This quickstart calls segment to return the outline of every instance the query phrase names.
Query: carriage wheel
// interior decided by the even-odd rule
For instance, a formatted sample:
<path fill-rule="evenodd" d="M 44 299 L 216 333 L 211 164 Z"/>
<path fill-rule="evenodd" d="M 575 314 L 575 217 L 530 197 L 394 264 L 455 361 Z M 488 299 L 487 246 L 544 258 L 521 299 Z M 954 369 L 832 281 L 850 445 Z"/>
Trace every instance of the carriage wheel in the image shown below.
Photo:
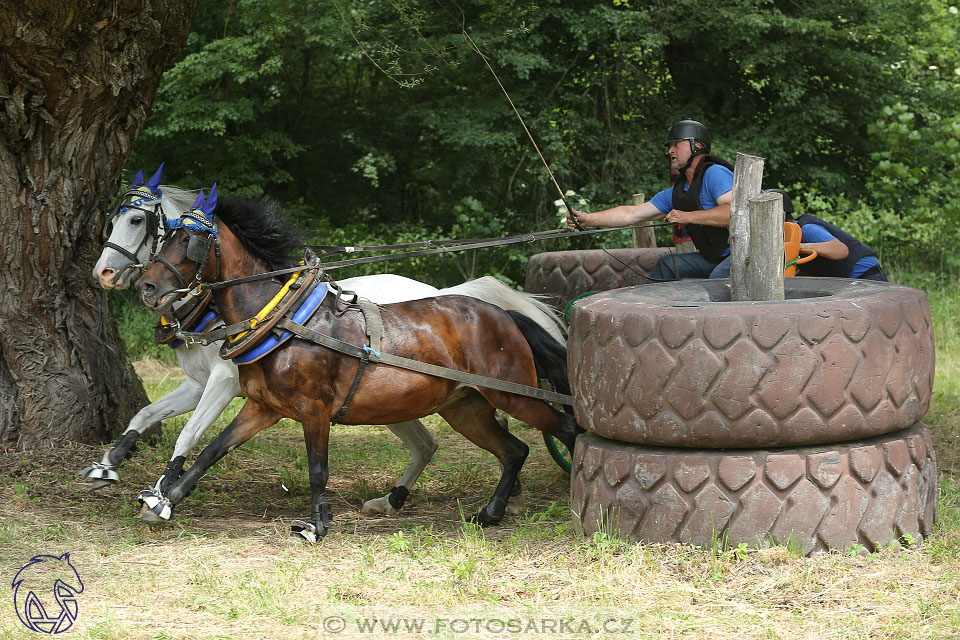
<path fill-rule="evenodd" d="M 575 302 L 569 342 L 570 374 L 578 425 L 612 440 L 650 445 L 704 448 L 788 446 L 838 442 L 888 433 L 918 423 L 929 408 L 934 374 L 934 340 L 927 297 L 922 291 L 889 283 L 832 278 L 789 278 L 784 281 L 787 300 L 770 302 L 730 302 L 729 280 L 695 280 L 621 288 Z"/>
<path fill-rule="evenodd" d="M 565 471 L 568 473 L 572 470 L 572 461 L 573 455 L 565 445 L 551 435 L 544 433 L 542 435 L 547 449 L 554 461 Z"/>

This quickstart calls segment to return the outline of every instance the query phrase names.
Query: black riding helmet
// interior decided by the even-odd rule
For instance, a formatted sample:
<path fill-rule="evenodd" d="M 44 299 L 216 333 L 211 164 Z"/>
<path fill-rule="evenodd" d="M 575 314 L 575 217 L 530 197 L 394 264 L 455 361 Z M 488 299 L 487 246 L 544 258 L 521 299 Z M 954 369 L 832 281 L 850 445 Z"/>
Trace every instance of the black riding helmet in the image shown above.
<path fill-rule="evenodd" d="M 666 145 L 683 140 L 689 140 L 692 158 L 699 154 L 707 154 L 710 150 L 711 137 L 709 132 L 705 126 L 699 122 L 692 120 L 683 120 L 674 124 L 671 128 L 667 136 Z"/>
<path fill-rule="evenodd" d="M 782 195 L 782 201 L 785 221 L 792 221 L 794 212 L 795 210 L 790 197 L 786 192 L 780 189 L 765 189 L 762 191 L 767 192 L 778 193 Z"/>

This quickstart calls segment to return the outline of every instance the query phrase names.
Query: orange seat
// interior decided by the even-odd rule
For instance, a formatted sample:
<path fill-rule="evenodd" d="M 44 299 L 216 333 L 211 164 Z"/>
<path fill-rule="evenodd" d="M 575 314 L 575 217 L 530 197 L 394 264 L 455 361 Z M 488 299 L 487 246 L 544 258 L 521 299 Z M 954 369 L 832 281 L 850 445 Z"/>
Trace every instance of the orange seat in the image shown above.
<path fill-rule="evenodd" d="M 807 249 L 800 249 L 800 245 L 802 236 L 801 226 L 793 222 L 784 222 L 785 260 L 784 277 L 792 277 L 796 275 L 797 265 L 809 262 L 816 258 L 818 254 L 815 250 Z M 805 254 L 803 258 L 798 258 L 801 252 Z"/>

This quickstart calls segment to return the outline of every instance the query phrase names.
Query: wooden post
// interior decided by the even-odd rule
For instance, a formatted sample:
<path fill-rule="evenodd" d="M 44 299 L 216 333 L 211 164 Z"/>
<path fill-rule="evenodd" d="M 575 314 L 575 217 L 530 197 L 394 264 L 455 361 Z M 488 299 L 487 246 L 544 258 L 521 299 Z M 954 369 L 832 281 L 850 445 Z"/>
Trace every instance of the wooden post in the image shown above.
<path fill-rule="evenodd" d="M 650 226 L 643 228 L 633 228 L 633 244 L 634 248 L 653 248 L 657 247 L 654 229 Z M 643 204 L 646 196 L 642 193 L 633 194 L 633 205 L 638 205 Z"/>
<path fill-rule="evenodd" d="M 729 230 L 731 251 L 731 301 L 742 301 L 750 299 L 748 294 L 747 263 L 749 252 L 750 221 L 748 200 L 761 192 L 764 158 L 738 153 L 735 166 Z"/>
<path fill-rule="evenodd" d="M 749 241 L 749 253 L 750 259 L 747 271 L 749 300 L 757 301 L 784 300 L 783 256 L 784 252 L 783 209 L 782 194 L 770 192 L 760 194 L 749 201 L 750 236 Z"/>

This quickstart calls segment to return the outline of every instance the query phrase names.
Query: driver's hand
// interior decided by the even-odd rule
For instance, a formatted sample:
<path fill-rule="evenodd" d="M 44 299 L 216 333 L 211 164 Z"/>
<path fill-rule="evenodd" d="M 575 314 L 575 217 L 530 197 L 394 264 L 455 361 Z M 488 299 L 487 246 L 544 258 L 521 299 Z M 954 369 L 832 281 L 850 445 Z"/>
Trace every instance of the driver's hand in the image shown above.
<path fill-rule="evenodd" d="M 567 217 L 567 228 L 571 230 L 582 228 L 582 224 L 584 213 L 575 209 L 571 209 Z"/>

